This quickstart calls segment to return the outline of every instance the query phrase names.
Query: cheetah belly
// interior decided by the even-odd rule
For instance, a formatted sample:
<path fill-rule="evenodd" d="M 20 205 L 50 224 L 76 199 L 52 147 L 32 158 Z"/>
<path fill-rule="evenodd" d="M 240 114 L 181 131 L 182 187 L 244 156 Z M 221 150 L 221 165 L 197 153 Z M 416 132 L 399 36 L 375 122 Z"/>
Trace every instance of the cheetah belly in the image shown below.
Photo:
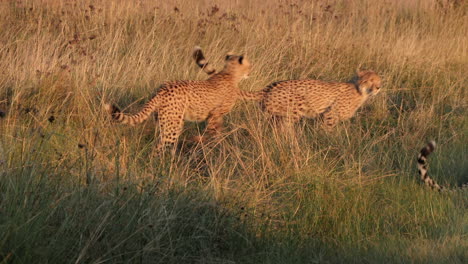
<path fill-rule="evenodd" d="M 186 104 L 184 108 L 184 120 L 192 122 L 201 122 L 207 119 L 208 116 L 210 111 L 211 106 L 209 98 L 207 99 L 209 100 L 203 100 L 203 96 L 199 94 L 192 94 L 187 97 L 187 99 Z"/>
<path fill-rule="evenodd" d="M 275 116 L 280 116 L 285 117 L 292 116 L 299 117 L 304 115 L 303 110 L 303 106 L 302 108 L 303 103 L 301 100 L 297 100 L 297 98 L 289 99 L 289 97 L 285 97 L 281 94 L 276 94 L 276 93 L 266 97 L 263 102 L 264 110 Z"/>
<path fill-rule="evenodd" d="M 309 107 L 305 107 L 304 110 L 304 116 L 308 118 L 315 118 L 322 114 L 326 112 L 331 108 L 331 104 L 323 103 L 322 104 L 314 105 Z"/>
<path fill-rule="evenodd" d="M 187 121 L 197 122 L 201 122 L 207 119 L 212 107 L 210 103 L 205 102 L 206 104 L 200 103 L 204 101 L 200 100 L 200 101 L 192 102 L 189 103 L 184 112 L 184 119 Z"/>
<path fill-rule="evenodd" d="M 330 110 L 335 101 L 335 97 L 327 94 L 315 93 L 311 93 L 309 98 L 306 99 L 306 102 L 304 108 L 304 116 L 308 117 L 309 118 L 315 118 L 320 115 Z"/>
<path fill-rule="evenodd" d="M 313 110 L 315 109 L 311 109 L 304 111 L 304 112 L 303 116 L 309 118 L 315 118 L 321 113 L 318 111 Z"/>
<path fill-rule="evenodd" d="M 208 115 L 208 113 L 204 111 L 200 111 L 189 109 L 185 112 L 184 117 L 184 118 L 186 121 L 197 122 L 201 122 L 207 119 Z"/>

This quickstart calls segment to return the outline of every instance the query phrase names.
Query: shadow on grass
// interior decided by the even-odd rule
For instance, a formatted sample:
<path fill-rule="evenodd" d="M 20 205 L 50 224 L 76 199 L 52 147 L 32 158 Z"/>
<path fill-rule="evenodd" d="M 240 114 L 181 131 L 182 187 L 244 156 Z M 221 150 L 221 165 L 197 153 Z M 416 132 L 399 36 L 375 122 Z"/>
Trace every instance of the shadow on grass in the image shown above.
<path fill-rule="evenodd" d="M 255 229 L 232 212 L 215 201 L 212 196 L 196 188 L 192 189 L 162 186 L 155 184 L 140 188 L 130 183 L 82 186 L 68 179 L 64 174 L 56 175 L 38 167 L 25 167 L 15 170 L 3 171 L 0 180 L 0 232 L 2 236 L 0 243 L 0 263 L 304 263 L 339 262 L 354 263 L 411 262 L 418 261 L 426 263 L 457 262 L 463 263 L 464 253 L 457 248 L 453 249 L 448 248 L 439 258 L 431 251 L 438 248 L 425 241 L 420 248 L 410 244 L 414 241 L 397 238 L 366 246 L 358 245 L 344 246 L 338 241 L 327 241 L 323 236 L 304 239 L 304 234 L 298 234 L 300 228 L 275 233 L 266 221 L 264 228 L 258 222 Z"/>

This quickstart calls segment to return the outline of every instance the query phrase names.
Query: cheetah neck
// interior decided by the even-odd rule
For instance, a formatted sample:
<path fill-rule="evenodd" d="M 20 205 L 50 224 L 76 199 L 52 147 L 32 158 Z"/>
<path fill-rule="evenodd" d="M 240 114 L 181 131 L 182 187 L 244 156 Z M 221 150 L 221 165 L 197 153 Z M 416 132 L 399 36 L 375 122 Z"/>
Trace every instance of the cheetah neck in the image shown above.
<path fill-rule="evenodd" d="M 349 83 L 352 84 L 353 88 L 353 90 L 355 90 L 359 95 L 363 96 L 365 94 L 359 89 L 359 85 L 357 81 L 354 80 Z"/>
<path fill-rule="evenodd" d="M 352 93 L 355 93 L 359 96 L 353 97 L 357 100 L 355 102 L 357 107 L 359 107 L 365 103 L 369 97 L 369 93 L 368 95 L 367 91 L 363 91 L 359 89 L 359 85 L 355 82 L 350 82 L 346 89 L 350 89 L 348 91 Z"/>
<path fill-rule="evenodd" d="M 352 83 L 353 87 L 356 91 L 361 97 L 363 101 L 367 100 L 370 96 L 370 95 L 369 91 L 365 90 L 367 89 L 361 90 L 357 81 L 353 81 Z"/>

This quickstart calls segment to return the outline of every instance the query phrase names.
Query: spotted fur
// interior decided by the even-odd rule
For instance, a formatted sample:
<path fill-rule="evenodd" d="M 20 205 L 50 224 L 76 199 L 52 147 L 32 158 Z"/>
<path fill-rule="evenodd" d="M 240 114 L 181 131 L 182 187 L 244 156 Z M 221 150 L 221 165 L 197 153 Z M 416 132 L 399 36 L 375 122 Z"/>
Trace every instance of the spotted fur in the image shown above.
<path fill-rule="evenodd" d="M 286 118 L 288 121 L 297 122 L 301 117 L 314 118 L 321 116 L 323 117 L 325 128 L 329 130 L 335 126 L 338 121 L 351 118 L 357 110 L 369 97 L 378 93 L 381 86 L 381 78 L 373 71 L 358 71 L 357 76 L 354 81 L 349 83 L 329 82 L 308 79 L 304 80 L 289 80 L 276 82 L 266 87 L 263 91 L 263 97 L 261 103 L 264 110 L 276 117 Z"/>
<path fill-rule="evenodd" d="M 193 58 L 198 66 L 206 73 L 209 75 L 214 74 L 217 70 L 211 66 L 205 57 L 202 50 L 198 45 L 194 49 L 193 54 Z M 243 100 L 257 100 L 257 101 L 261 100 L 263 96 L 263 92 L 251 92 L 243 90 L 240 90 L 240 94 L 239 98 Z M 231 56 L 228 52 L 227 57 Z"/>
<path fill-rule="evenodd" d="M 378 93 L 382 82 L 381 78 L 373 71 L 357 71 L 357 76 L 351 83 L 328 82 L 317 80 L 290 80 L 275 82 L 269 85 L 260 92 L 249 92 L 243 91 L 242 99 L 260 101 L 263 110 L 269 113 L 276 118 L 284 118 L 289 121 L 296 122 L 302 117 L 315 118 L 319 116 L 323 117 L 326 130 L 330 130 L 341 120 L 345 120 L 351 118 L 357 110 L 370 96 Z M 195 49 L 194 54 L 197 63 L 201 68 L 206 67 L 205 64 L 199 63 L 197 58 L 201 58 L 205 62 L 201 49 Z"/>
<path fill-rule="evenodd" d="M 139 124 L 147 119 L 153 111 L 158 113 L 159 125 L 161 129 L 161 142 L 157 148 L 175 144 L 182 131 L 184 120 L 197 122 L 207 120 L 207 131 L 209 135 L 214 135 L 218 133 L 222 130 L 223 120 L 223 116 L 231 111 L 237 100 L 242 96 L 242 92 L 238 87 L 239 81 L 247 76 L 250 71 L 250 64 L 247 59 L 242 56 L 230 55 L 226 57 L 225 65 L 223 70 L 210 76 L 207 80 L 201 81 L 176 81 L 163 83 L 160 87 L 156 95 L 145 104 L 140 112 L 133 115 L 122 113 L 119 108 L 113 105 L 106 105 L 106 109 L 111 115 L 113 120 L 119 123 L 133 125 Z"/>
<path fill-rule="evenodd" d="M 443 191 L 448 189 L 444 187 L 435 182 L 433 179 L 429 177 L 428 172 L 428 168 L 427 159 L 430 154 L 435 150 L 436 145 L 435 141 L 430 141 L 427 145 L 423 147 L 418 155 L 417 164 L 417 166 L 421 181 L 426 185 L 437 191 Z M 467 183 L 460 185 L 460 189 L 468 189 L 468 183 Z M 451 189 L 454 190 L 456 189 Z"/>

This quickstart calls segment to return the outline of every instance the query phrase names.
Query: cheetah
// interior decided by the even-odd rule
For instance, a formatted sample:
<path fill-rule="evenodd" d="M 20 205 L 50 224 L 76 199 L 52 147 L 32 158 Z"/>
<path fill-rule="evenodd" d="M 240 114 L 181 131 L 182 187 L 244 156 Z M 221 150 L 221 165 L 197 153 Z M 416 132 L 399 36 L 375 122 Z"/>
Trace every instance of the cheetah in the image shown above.
<path fill-rule="evenodd" d="M 271 114 L 273 117 L 284 118 L 293 123 L 299 121 L 301 117 L 314 118 L 322 116 L 326 130 L 331 130 L 339 121 L 351 118 L 357 110 L 369 97 L 378 93 L 382 83 L 381 78 L 373 71 L 367 70 L 365 71 L 358 71 L 356 80 L 350 83 L 330 82 L 309 79 L 301 80 L 290 80 L 275 82 L 263 89 L 263 95 L 261 101 L 261 105 L 263 110 Z"/>
<path fill-rule="evenodd" d="M 324 120 L 325 128 L 330 131 L 339 121 L 348 119 L 352 117 L 360 106 L 371 96 L 377 94 L 380 90 L 382 80 L 374 71 L 368 70 L 357 71 L 357 76 L 353 81 L 348 83 L 330 82 L 309 79 L 301 80 L 288 80 L 275 82 L 258 92 L 248 92 L 243 95 L 243 98 L 260 101 L 262 109 L 276 119 L 286 119 L 294 123 L 298 121 L 303 117 L 312 118 L 322 116 Z M 200 49 L 196 49 L 193 56 L 198 66 L 205 70 L 208 75 L 216 70 L 209 65 Z"/>
<path fill-rule="evenodd" d="M 446 190 L 448 189 L 440 185 L 431 178 L 428 175 L 427 161 L 427 157 L 435 150 L 436 145 L 435 141 L 431 141 L 427 143 L 427 145 L 422 148 L 418 155 L 417 162 L 417 166 L 421 181 L 426 185 L 437 191 L 441 192 Z M 463 184 L 456 189 L 451 189 L 451 191 L 456 190 L 461 190 L 459 189 L 467 190 L 468 188 L 468 182 Z"/>
<path fill-rule="evenodd" d="M 248 60 L 243 56 L 228 54 L 225 59 L 225 65 L 223 70 L 217 73 L 212 73 L 207 80 L 199 81 L 175 81 L 163 83 L 159 88 L 156 95 L 145 104 L 140 112 L 133 115 L 123 113 L 116 106 L 108 104 L 105 105 L 106 110 L 111 114 L 112 119 L 116 122 L 124 124 L 135 125 L 141 123 L 147 119 L 152 112 L 157 112 L 161 134 L 161 141 L 156 148 L 159 149 L 175 144 L 183 129 L 184 120 L 198 122 L 207 120 L 207 125 L 206 129 L 209 136 L 214 136 L 221 132 L 223 125 L 223 116 L 230 112 L 238 99 L 242 96 L 242 91 L 237 87 L 240 81 L 248 76 L 251 66 Z M 206 137 L 195 137 L 195 140 L 202 140 Z"/>

